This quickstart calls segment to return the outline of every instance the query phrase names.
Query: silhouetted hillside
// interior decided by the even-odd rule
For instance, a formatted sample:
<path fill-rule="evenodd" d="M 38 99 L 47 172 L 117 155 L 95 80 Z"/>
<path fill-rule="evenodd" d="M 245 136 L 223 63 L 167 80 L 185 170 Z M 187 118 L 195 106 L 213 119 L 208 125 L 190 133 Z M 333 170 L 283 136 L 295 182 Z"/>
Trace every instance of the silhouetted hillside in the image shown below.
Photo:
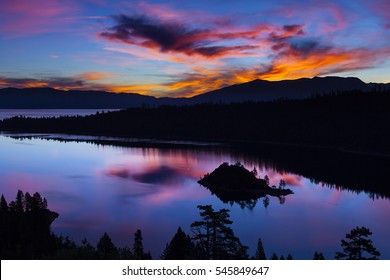
<path fill-rule="evenodd" d="M 351 92 L 337 95 L 321 96 L 304 100 L 283 100 L 276 102 L 230 104 L 226 105 L 218 104 L 209 104 L 177 107 L 173 106 L 163 106 L 156 108 L 136 108 L 85 117 L 68 117 L 37 119 L 18 117 L 0 121 L 0 131 L 46 132 L 52 132 L 76 134 L 86 134 L 131 137 L 191 140 L 200 140 L 249 143 L 266 142 L 318 146 L 356 151 L 373 153 L 390 154 L 390 112 L 387 107 L 390 102 L 390 92 L 386 92 Z"/>
<path fill-rule="evenodd" d="M 28 88 L 22 89 L 10 88 L 0 89 L 0 109 L 122 109 L 136 107 L 172 105 L 180 106 L 207 103 L 228 103 L 254 101 L 271 101 L 281 99 L 301 99 L 308 98 L 316 94 L 335 93 L 348 90 L 355 90 L 368 91 L 375 90 L 390 89 L 390 84 L 367 84 L 356 78 L 327 77 L 323 78 L 316 77 L 311 79 L 307 78 L 295 80 L 287 80 L 274 82 L 262 80 L 256 80 L 246 83 L 233 85 L 213 91 L 189 98 L 159 98 L 131 93 L 121 93 L 117 94 L 101 91 L 82 91 L 74 90 L 66 91 L 49 88 Z"/>
<path fill-rule="evenodd" d="M 376 84 L 367 84 L 356 78 L 328 77 L 314 77 L 313 79 L 305 78 L 294 80 L 272 81 L 256 80 L 246 83 L 234 85 L 193 97 L 192 100 L 197 103 L 202 102 L 229 103 L 233 102 L 256 101 L 270 101 L 280 99 L 301 99 L 308 98 L 314 95 L 333 93 L 349 90 L 357 90 L 368 91 L 372 90 L 377 86 L 381 86 L 386 87 L 386 85 Z"/>
<path fill-rule="evenodd" d="M 146 104 L 155 104 L 157 99 L 153 97 L 130 93 L 125 94 L 125 93 L 116 94 L 102 91 L 82 91 L 74 90 L 66 91 L 49 88 L 26 88 L 22 89 L 10 88 L 0 89 L 0 108 L 5 109 L 58 109 L 122 109 L 132 107 L 140 107 Z"/>

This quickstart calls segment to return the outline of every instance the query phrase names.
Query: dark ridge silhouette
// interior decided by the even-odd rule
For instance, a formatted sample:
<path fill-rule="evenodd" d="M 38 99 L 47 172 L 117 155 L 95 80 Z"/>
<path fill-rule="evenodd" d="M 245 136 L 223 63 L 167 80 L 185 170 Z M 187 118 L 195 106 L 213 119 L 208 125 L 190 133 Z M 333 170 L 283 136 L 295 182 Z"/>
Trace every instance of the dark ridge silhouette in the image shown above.
<path fill-rule="evenodd" d="M 25 88 L 21 89 L 13 88 L 6 88 L 0 89 L 0 109 L 122 109 L 136 107 L 141 107 L 171 105 L 177 106 L 210 103 L 220 103 L 224 104 L 245 102 L 250 101 L 272 101 L 280 99 L 301 99 L 308 98 L 314 95 L 336 93 L 342 91 L 359 90 L 363 91 L 382 90 L 390 90 L 390 84 L 372 83 L 365 83 L 357 78 L 327 77 L 316 77 L 294 80 L 273 81 L 255 80 L 250 82 L 228 86 L 220 89 L 208 92 L 189 98 L 160 98 L 132 93 L 113 93 L 101 91 L 93 91 L 71 90 L 67 91 L 50 88 Z"/>
<path fill-rule="evenodd" d="M 227 162 L 222 164 L 212 172 L 209 174 L 204 175 L 204 177 L 197 182 L 207 188 L 221 200 L 225 203 L 231 201 L 235 202 L 246 201 L 260 198 L 267 195 L 274 196 L 279 196 L 277 197 L 288 195 L 294 193 L 289 189 L 285 189 L 280 186 L 280 188 L 270 187 L 265 180 L 257 178 L 254 171 L 247 170 L 240 162 L 230 166 Z"/>
<path fill-rule="evenodd" d="M 71 90 L 67 91 L 50 88 L 25 88 L 21 89 L 13 88 L 0 89 L 0 108 L 3 109 L 106 109 L 122 109 L 132 107 L 141 107 L 147 104 L 151 105 L 156 104 L 156 98 L 154 97 L 131 93 L 113 93 L 101 91 L 87 91 Z"/>
<path fill-rule="evenodd" d="M 303 100 L 282 100 L 271 102 L 228 104 L 208 104 L 189 106 L 164 106 L 156 108 L 136 108 L 84 117 L 67 117 L 34 119 L 22 117 L 15 117 L 0 121 L 0 131 L 31 132 L 40 132 L 114 136 L 137 138 L 149 138 L 185 140 L 194 141 L 198 140 L 231 143 L 246 143 L 250 145 L 258 143 L 278 143 L 288 145 L 309 146 L 367 153 L 390 154 L 390 129 L 390 112 L 387 107 L 390 102 L 390 92 L 351 92 L 315 97 Z"/>
<path fill-rule="evenodd" d="M 353 90 L 357 90 L 368 91 L 373 90 L 375 86 L 380 87 L 380 86 L 387 87 L 385 84 L 367 84 L 356 78 L 328 77 L 315 77 L 313 78 L 305 78 L 294 80 L 271 81 L 261 80 L 256 80 L 245 83 L 230 86 L 193 97 L 192 100 L 198 103 L 207 103 L 211 102 L 218 103 L 227 103 L 253 101 L 272 101 L 280 99 L 303 99 L 308 98 L 314 95 L 334 93 L 342 91 Z"/>

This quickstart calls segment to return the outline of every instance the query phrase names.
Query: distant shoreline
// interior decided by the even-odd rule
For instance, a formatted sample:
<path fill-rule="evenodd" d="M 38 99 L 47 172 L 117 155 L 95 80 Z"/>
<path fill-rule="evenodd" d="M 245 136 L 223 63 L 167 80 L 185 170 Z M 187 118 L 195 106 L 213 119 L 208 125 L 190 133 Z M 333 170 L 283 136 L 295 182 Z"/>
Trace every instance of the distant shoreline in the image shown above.
<path fill-rule="evenodd" d="M 390 132 L 388 128 L 390 123 L 390 117 L 388 106 L 390 99 L 390 95 L 386 92 L 365 93 L 361 92 L 346 92 L 338 95 L 319 96 L 304 100 L 281 100 L 269 103 L 255 102 L 227 104 L 207 104 L 188 106 L 172 106 L 133 108 L 112 112 L 103 113 L 99 112 L 93 115 L 84 116 L 40 118 L 17 117 L 0 121 L 0 131 L 31 133 L 40 133 L 78 135 L 117 138 L 116 141 L 121 142 L 125 139 L 149 139 L 158 140 L 161 145 L 170 145 L 169 141 L 179 141 L 207 143 L 221 143 L 227 146 L 251 150 L 261 146 L 268 146 L 329 151 L 370 156 L 390 157 L 389 143 L 390 139 Z M 150 146 L 149 142 L 136 144 L 146 146 Z M 184 145 L 189 143 L 178 143 Z"/>
<path fill-rule="evenodd" d="M 18 116 L 30 117 L 35 118 L 50 117 L 73 116 L 84 116 L 96 114 L 98 112 L 111 112 L 121 110 L 119 109 L 0 109 L 0 120 L 2 120 Z"/>
<path fill-rule="evenodd" d="M 242 149 L 246 150 L 251 149 L 258 149 L 261 145 L 262 149 L 266 146 L 305 149 L 309 148 L 310 149 L 320 151 L 328 151 L 346 154 L 350 154 L 360 156 L 390 158 L 390 154 L 382 153 L 366 152 L 346 149 L 341 147 L 320 145 L 309 144 L 287 143 L 281 142 L 233 140 L 221 139 L 198 139 L 194 140 L 174 138 L 152 138 L 134 137 L 130 138 L 125 136 L 115 136 L 92 134 L 79 134 L 52 132 L 4 131 L 0 130 L 0 136 L 19 138 L 37 138 L 49 140 L 54 140 L 72 142 L 91 142 L 96 144 L 105 145 L 129 147 L 150 148 L 208 148 Z"/>

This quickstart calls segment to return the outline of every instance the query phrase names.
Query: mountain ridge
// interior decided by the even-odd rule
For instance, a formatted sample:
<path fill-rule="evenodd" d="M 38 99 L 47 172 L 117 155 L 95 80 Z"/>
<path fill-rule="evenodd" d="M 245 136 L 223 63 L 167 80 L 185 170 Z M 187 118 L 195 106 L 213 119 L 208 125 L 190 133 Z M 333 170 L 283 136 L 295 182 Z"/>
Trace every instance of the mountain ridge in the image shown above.
<path fill-rule="evenodd" d="M 258 79 L 244 83 L 231 85 L 215 90 L 210 91 L 188 98 L 177 98 L 163 97 L 159 98 L 148 95 L 143 95 L 136 93 L 115 93 L 103 91 L 89 90 L 59 90 L 47 87 L 35 88 L 6 88 L 0 89 L 0 109 L 123 109 L 133 107 L 155 106 L 166 105 L 192 105 L 206 103 L 237 103 L 251 101 L 259 102 L 264 101 L 272 101 L 280 99 L 304 99 L 312 96 L 352 90 L 369 91 L 379 88 L 390 89 L 390 84 L 380 83 L 366 83 L 355 77 L 346 77 L 328 76 L 324 77 L 302 78 L 293 80 L 270 81 Z"/>

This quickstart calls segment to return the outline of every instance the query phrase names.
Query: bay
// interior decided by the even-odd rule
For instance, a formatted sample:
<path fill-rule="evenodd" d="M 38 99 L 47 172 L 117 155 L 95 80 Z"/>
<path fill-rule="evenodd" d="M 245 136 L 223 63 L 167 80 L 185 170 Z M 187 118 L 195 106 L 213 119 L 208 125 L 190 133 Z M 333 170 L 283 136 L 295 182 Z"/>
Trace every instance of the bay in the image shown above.
<path fill-rule="evenodd" d="M 14 199 L 18 189 L 32 193 L 38 192 L 47 198 L 50 209 L 59 213 L 59 217 L 51 226 L 55 233 L 70 237 L 78 243 L 85 237 L 94 245 L 106 231 L 117 246 L 132 246 L 134 231 L 142 229 L 145 249 L 151 251 L 153 258 L 159 258 L 166 244 L 173 236 L 179 226 L 187 233 L 191 235 L 190 224 L 200 218 L 197 206 L 210 204 L 217 210 L 224 208 L 230 210 L 234 231 L 244 244 L 250 247 L 249 253 L 254 254 L 258 238 L 262 239 L 267 256 L 273 253 L 286 256 L 290 253 L 296 259 L 311 259 L 315 251 L 323 252 L 327 259 L 332 259 L 336 251 L 341 250 L 340 241 L 355 226 L 364 226 L 371 229 L 373 243 L 382 254 L 381 259 L 390 259 L 390 244 L 387 239 L 390 234 L 390 201 L 386 193 L 369 192 L 344 186 L 336 182 L 346 183 L 343 178 L 331 184 L 315 169 L 315 177 L 305 177 L 302 172 L 292 170 L 288 164 L 284 165 L 264 154 L 237 153 L 228 149 L 213 147 L 178 148 L 174 146 L 162 148 L 150 147 L 134 147 L 117 145 L 102 145 L 92 141 L 83 142 L 79 136 L 62 140 L 52 140 L 48 137 L 12 137 L 3 134 L 0 138 L 0 191 L 6 198 L 8 202 Z M 269 204 L 266 208 L 262 199 L 253 204 L 224 203 L 196 182 L 200 177 L 211 172 L 223 162 L 240 162 L 250 170 L 256 167 L 259 177 L 269 176 L 271 184 L 277 184 L 282 178 L 295 193 L 280 200 L 275 197 L 269 197 Z M 377 169 L 370 172 L 365 167 L 366 175 L 356 172 L 356 176 L 367 177 L 367 182 L 363 180 L 363 186 L 370 183 L 379 184 L 383 171 Z M 322 170 L 330 179 L 345 177 L 335 176 L 330 165 L 328 170 Z M 292 158 L 298 167 L 304 158 Z M 310 168 L 324 169 L 323 165 L 314 166 Z M 351 178 L 351 186 L 358 184 Z"/>

